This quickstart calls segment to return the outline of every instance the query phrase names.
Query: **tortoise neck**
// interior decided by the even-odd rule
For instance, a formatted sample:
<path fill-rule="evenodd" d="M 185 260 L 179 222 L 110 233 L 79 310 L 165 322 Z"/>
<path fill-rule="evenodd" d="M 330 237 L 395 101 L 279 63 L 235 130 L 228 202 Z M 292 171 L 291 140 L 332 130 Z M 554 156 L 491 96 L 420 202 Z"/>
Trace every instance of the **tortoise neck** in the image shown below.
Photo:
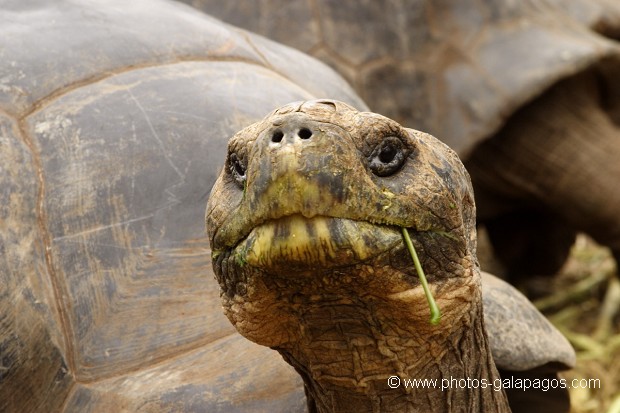
<path fill-rule="evenodd" d="M 384 323 L 372 325 L 366 317 L 351 317 L 365 313 L 359 309 L 335 308 L 326 310 L 334 328 L 324 328 L 323 315 L 315 314 L 307 318 L 318 321 L 304 326 L 308 340 L 286 349 L 277 349 L 286 361 L 293 366 L 303 378 L 310 412 L 323 413 L 362 412 L 428 412 L 433 411 L 452 412 L 510 412 L 506 397 L 499 384 L 500 377 L 493 361 L 482 318 L 482 305 L 479 304 L 455 323 L 448 337 L 426 332 L 404 331 Z M 396 330 L 400 335 L 389 335 Z M 334 324 L 335 314 L 339 321 Z"/>

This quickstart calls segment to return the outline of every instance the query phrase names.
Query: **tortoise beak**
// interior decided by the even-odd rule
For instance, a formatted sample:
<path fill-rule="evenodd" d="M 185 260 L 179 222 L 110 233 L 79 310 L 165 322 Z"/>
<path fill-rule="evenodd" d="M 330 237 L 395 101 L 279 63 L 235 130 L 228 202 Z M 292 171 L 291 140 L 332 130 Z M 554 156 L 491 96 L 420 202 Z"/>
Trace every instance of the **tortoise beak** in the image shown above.
<path fill-rule="evenodd" d="M 298 214 L 267 222 L 253 229 L 246 239 L 235 248 L 234 252 L 239 262 L 266 269 L 287 268 L 324 268 L 350 265 L 368 260 L 401 244 L 402 240 L 397 229 L 393 227 L 346 219 L 321 216 L 306 218 Z"/>

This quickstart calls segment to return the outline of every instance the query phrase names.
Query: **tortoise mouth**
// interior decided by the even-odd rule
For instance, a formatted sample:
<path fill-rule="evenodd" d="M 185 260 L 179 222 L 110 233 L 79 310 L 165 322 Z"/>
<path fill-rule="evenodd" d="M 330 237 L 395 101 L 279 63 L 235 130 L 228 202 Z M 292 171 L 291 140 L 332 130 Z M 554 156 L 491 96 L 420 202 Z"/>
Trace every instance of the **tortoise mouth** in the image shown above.
<path fill-rule="evenodd" d="M 369 260 L 403 243 L 398 227 L 378 224 L 350 219 L 321 216 L 307 218 L 300 214 L 294 214 L 265 222 L 253 228 L 249 234 L 234 247 L 233 254 L 237 262 L 264 269 L 287 268 L 327 268 L 351 265 Z"/>

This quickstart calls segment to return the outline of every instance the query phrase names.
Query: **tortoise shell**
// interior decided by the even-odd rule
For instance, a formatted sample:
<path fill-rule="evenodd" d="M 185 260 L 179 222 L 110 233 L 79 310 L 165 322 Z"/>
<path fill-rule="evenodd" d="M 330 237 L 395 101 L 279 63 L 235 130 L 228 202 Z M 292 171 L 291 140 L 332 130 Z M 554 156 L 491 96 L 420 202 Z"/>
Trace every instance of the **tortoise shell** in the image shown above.
<path fill-rule="evenodd" d="M 415 1 L 348 2 L 274 0 L 223 2 L 215 0 L 181 0 L 223 20 L 299 49 L 328 63 L 344 76 L 372 109 L 404 125 L 433 134 L 457 151 L 461 157 L 466 157 L 476 144 L 495 133 L 511 113 L 558 81 L 592 66 L 608 67 L 611 61 L 620 59 L 620 48 L 615 40 L 620 32 L 620 3 L 603 0 L 548 1 L 543 4 L 494 0 L 485 1 L 465 0 L 435 2 Z M 615 76 L 608 72 L 605 79 L 612 85 L 617 85 Z"/>
<path fill-rule="evenodd" d="M 360 108 L 366 107 L 344 80 L 325 65 L 301 53 L 227 25 L 180 4 L 156 0 L 92 2 L 90 1 L 5 1 L 0 12 L 0 342 L 0 412 L 191 411 L 292 411 L 304 405 L 280 358 L 257 346 L 248 347 L 221 313 L 217 289 L 211 271 L 209 247 L 203 225 L 205 201 L 225 158 L 227 140 L 234 132 L 288 101 L 334 95 Z"/>

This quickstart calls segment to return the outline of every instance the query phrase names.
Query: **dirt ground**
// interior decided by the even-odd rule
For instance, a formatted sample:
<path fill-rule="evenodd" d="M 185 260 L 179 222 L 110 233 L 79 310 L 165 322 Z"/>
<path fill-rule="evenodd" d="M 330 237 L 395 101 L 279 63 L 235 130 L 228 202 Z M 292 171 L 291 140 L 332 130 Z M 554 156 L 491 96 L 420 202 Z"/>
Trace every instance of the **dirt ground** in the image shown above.
<path fill-rule="evenodd" d="M 561 374 L 569 383 L 574 379 L 579 379 L 585 388 L 570 388 L 572 413 L 620 413 L 620 316 L 618 312 L 620 305 L 620 284 L 615 263 L 608 249 L 600 246 L 585 236 L 579 235 L 569 259 L 557 276 L 533 279 L 518 287 L 532 299 L 535 304 L 570 341 L 577 353 L 577 364 L 575 368 Z M 492 272 L 501 273 L 501 269 L 488 258 L 488 245 L 483 230 L 480 235 L 479 255 L 482 266 Z"/>

